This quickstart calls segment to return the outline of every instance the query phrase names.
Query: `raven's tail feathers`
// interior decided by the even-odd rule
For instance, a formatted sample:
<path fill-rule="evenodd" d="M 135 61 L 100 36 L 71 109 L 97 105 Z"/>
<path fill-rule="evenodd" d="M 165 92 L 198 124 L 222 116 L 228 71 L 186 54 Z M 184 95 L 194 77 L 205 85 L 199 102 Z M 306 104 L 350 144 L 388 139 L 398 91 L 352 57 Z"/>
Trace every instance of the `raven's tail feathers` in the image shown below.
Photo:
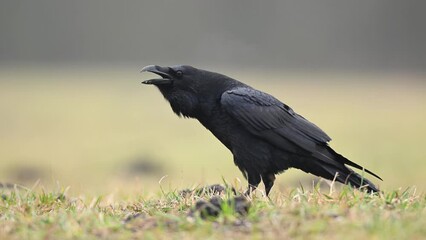
<path fill-rule="evenodd" d="M 327 174 L 326 175 L 328 176 L 321 176 L 323 177 L 331 180 L 335 179 L 339 182 L 350 185 L 356 188 L 365 189 L 366 189 L 370 192 L 379 192 L 379 189 L 371 182 L 367 179 L 352 170 L 348 168 L 343 165 L 340 167 L 330 165 L 326 164 L 321 164 L 322 172 Z"/>
<path fill-rule="evenodd" d="M 335 180 L 342 183 L 350 185 L 356 188 L 366 189 L 370 192 L 379 192 L 379 189 L 371 182 L 367 179 L 355 172 L 351 169 L 347 167 L 342 163 L 336 161 L 334 162 L 326 162 L 318 160 L 313 160 L 309 158 L 301 159 L 297 161 L 293 162 L 293 166 L 302 170 L 313 174 L 320 177 L 330 180 Z"/>
<path fill-rule="evenodd" d="M 348 165 L 364 171 L 383 181 L 381 177 L 380 177 L 376 174 L 367 169 L 366 169 L 359 165 L 349 160 L 340 154 L 336 152 L 330 147 L 327 146 L 328 153 L 329 151 L 333 157 L 334 155 L 334 159 L 337 159 L 337 161 Z"/>

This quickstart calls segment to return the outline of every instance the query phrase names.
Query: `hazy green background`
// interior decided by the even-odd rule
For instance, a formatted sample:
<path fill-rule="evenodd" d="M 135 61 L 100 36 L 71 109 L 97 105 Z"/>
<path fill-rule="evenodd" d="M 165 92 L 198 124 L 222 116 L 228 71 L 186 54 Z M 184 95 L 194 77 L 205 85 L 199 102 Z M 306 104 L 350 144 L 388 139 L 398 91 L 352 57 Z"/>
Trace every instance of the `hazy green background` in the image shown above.
<path fill-rule="evenodd" d="M 159 191 L 158 181 L 164 176 L 163 187 L 182 188 L 201 184 L 221 182 L 223 177 L 230 182 L 243 177 L 233 163 L 231 154 L 213 136 L 194 120 L 178 119 L 156 89 L 139 83 L 151 75 L 138 73 L 141 67 L 148 64 L 188 64 L 224 73 L 274 95 L 325 130 L 333 139 L 331 145 L 339 152 L 383 177 L 384 182 L 377 182 L 384 190 L 416 185 L 420 191 L 426 190 L 425 170 L 426 100 L 426 39 L 424 1 L 262 1 L 105 1 L 0 1 L 0 182 L 31 185 L 39 178 L 47 188 L 57 183 L 79 193 L 127 193 Z M 296 186 L 301 182 L 309 182 L 309 175 L 293 170 L 279 177 L 277 188 Z"/>

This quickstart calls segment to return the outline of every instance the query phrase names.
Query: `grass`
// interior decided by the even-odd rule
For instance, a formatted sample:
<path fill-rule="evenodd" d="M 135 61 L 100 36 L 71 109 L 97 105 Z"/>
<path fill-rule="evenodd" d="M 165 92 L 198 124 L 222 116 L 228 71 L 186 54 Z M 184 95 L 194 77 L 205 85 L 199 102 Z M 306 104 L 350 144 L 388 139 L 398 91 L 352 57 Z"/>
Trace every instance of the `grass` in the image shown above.
<path fill-rule="evenodd" d="M 182 196 L 176 191 L 168 191 L 152 197 L 139 195 L 134 198 L 119 201 L 100 196 L 88 199 L 83 196 L 77 197 L 71 196 L 64 190 L 46 192 L 38 186 L 34 190 L 16 188 L 2 191 L 0 203 L 0 235 L 2 239 L 72 239 L 76 238 L 91 239 L 130 239 L 134 238 L 153 239 L 236 239 L 240 238 L 261 239 L 313 239 L 424 239 L 426 232 L 424 227 L 426 223 L 426 197 L 416 193 L 414 189 L 387 192 L 377 195 L 372 195 L 346 187 L 333 193 L 323 192 L 317 187 L 307 190 L 301 188 L 289 189 L 287 192 L 276 194 L 269 200 L 259 194 L 250 199 L 251 208 L 246 216 L 237 215 L 229 205 L 222 205 L 223 212 L 216 218 L 202 219 L 198 215 L 188 216 L 196 201 L 212 197 L 212 193 Z M 220 196 L 226 199 L 230 197 L 225 194 Z"/>
<path fill-rule="evenodd" d="M 409 74 L 381 75 L 315 74 L 305 73 L 299 74 L 227 72 L 227 73 L 273 95 L 289 104 L 298 112 L 324 129 L 333 139 L 331 146 L 352 160 L 368 168 L 382 177 L 384 182 L 373 180 L 385 192 L 377 197 L 347 188 L 330 193 L 327 188 L 319 189 L 307 174 L 292 169 L 279 176 L 271 193 L 271 201 L 259 195 L 252 199 L 249 214 L 242 218 L 225 205 L 225 212 L 214 220 L 187 217 L 197 200 L 210 199 L 211 195 L 180 197 L 177 190 L 227 181 L 242 192 L 246 183 L 232 161 L 232 155 L 207 131 L 197 121 L 177 119 L 156 89 L 138 84 L 145 77 L 133 69 L 105 69 L 1 68 L 0 73 L 0 239 L 98 238 L 123 239 L 142 237 L 146 239 L 257 238 L 404 239 L 425 239 L 425 191 L 424 170 L 426 166 L 424 144 L 426 132 L 426 85 L 422 80 L 425 76 Z"/>

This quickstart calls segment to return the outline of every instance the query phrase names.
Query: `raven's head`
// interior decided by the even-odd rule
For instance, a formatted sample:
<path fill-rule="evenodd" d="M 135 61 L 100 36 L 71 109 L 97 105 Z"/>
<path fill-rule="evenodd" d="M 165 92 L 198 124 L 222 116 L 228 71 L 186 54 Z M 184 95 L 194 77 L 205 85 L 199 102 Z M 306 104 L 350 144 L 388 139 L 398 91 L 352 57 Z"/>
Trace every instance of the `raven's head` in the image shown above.
<path fill-rule="evenodd" d="M 155 85 L 170 103 L 173 110 L 176 114 L 185 116 L 186 117 L 196 117 L 197 112 L 200 108 L 200 103 L 215 102 L 221 95 L 234 80 L 223 75 L 199 69 L 185 65 L 180 65 L 168 67 L 163 67 L 155 65 L 150 65 L 143 68 L 141 72 L 150 72 L 158 75 L 162 78 L 157 78 L 144 81 L 141 83 Z"/>

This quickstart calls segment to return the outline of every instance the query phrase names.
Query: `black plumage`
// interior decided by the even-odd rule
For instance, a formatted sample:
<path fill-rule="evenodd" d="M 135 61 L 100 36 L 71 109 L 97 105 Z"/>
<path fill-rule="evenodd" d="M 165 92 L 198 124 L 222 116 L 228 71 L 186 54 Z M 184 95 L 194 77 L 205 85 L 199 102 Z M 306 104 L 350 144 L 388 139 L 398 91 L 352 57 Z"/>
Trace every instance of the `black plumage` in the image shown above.
<path fill-rule="evenodd" d="M 232 153 L 234 157 L 234 161 L 249 182 L 249 192 L 258 186 L 262 180 L 268 195 L 274 183 L 275 175 L 292 167 L 297 168 L 309 173 L 331 180 L 335 178 L 338 181 L 358 188 L 363 186 L 370 191 L 378 191 L 374 184 L 344 165 L 348 165 L 360 169 L 364 168 L 335 152 L 327 143 L 332 139 L 318 127 L 293 111 L 290 107 L 268 94 L 255 89 L 243 83 L 224 75 L 187 66 L 160 67 L 151 65 L 146 67 L 141 71 L 154 72 L 163 78 L 147 80 L 142 83 L 155 85 L 169 102 L 174 112 L 180 116 L 195 118 L 218 138 Z M 380 179 L 377 175 L 365 169 L 365 171 Z"/>

